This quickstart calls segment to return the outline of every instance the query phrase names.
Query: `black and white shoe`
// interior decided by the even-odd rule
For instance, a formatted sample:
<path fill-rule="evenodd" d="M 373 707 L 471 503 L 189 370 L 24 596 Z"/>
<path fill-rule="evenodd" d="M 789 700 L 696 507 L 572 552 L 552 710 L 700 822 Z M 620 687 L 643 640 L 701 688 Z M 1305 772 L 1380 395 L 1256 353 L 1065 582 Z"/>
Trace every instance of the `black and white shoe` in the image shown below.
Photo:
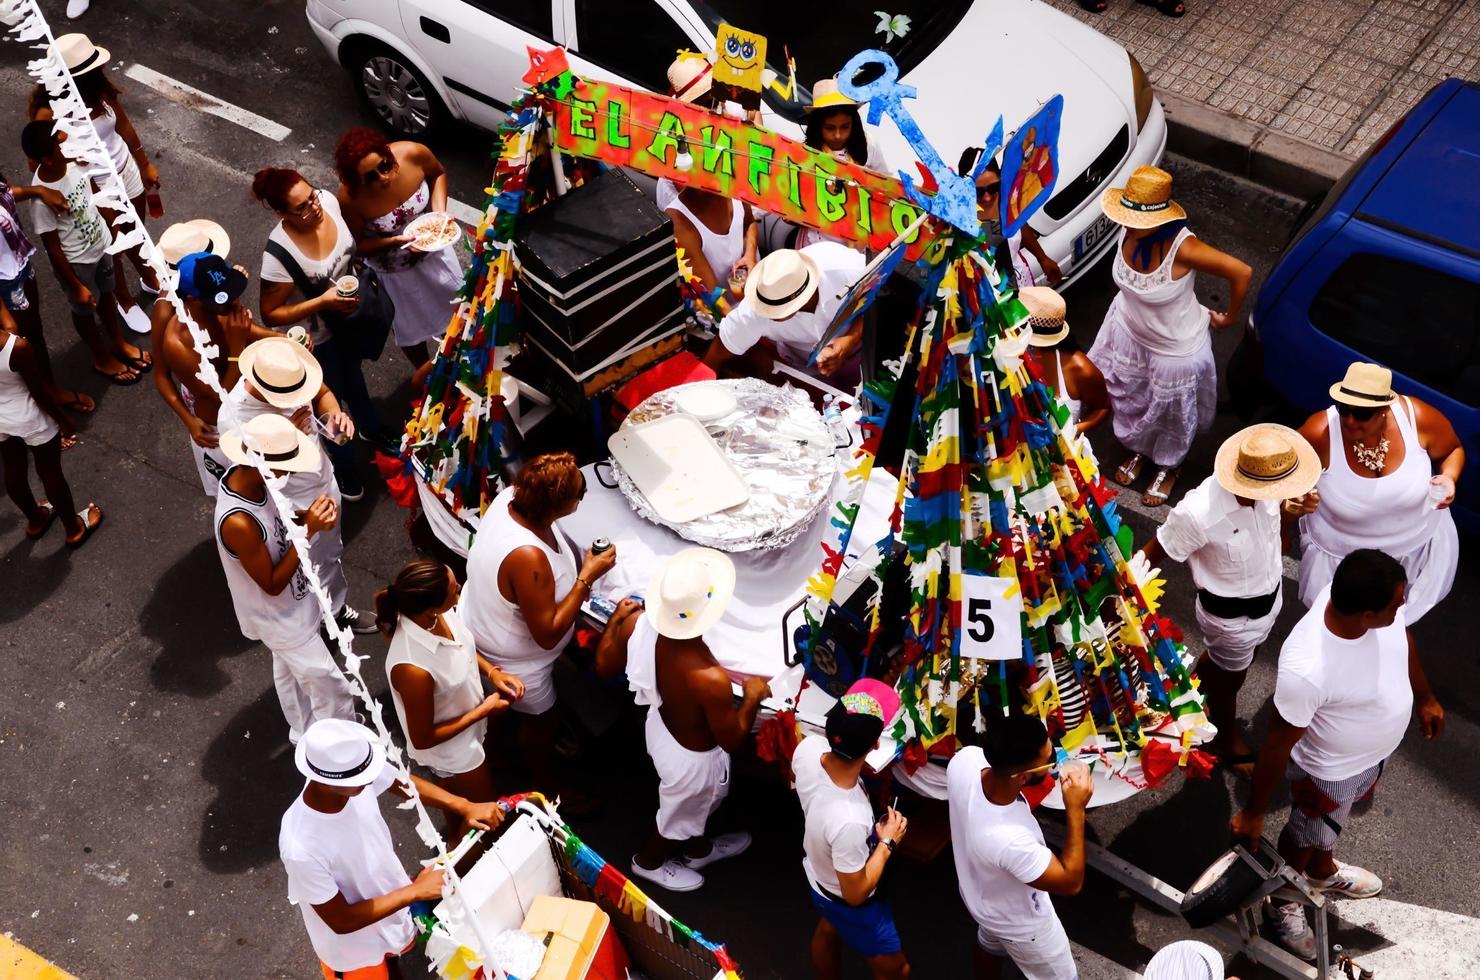
<path fill-rule="evenodd" d="M 351 606 L 345 605 L 335 617 L 337 626 L 342 630 L 348 629 L 355 634 L 364 635 L 376 633 L 378 628 L 374 621 L 362 615 Z"/>

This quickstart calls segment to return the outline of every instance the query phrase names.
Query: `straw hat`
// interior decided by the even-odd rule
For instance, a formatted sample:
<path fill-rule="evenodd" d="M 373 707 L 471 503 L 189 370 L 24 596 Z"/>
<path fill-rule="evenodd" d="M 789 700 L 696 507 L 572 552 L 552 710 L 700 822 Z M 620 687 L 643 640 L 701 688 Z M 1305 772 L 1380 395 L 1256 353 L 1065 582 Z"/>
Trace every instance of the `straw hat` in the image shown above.
<path fill-rule="evenodd" d="M 271 470 L 290 473 L 316 471 L 320 465 L 320 451 L 315 440 L 306 435 L 284 416 L 268 413 L 251 418 L 238 430 L 227 431 L 220 435 L 220 449 L 234 463 L 245 465 L 256 465 L 253 454 L 261 456 Z"/>
<path fill-rule="evenodd" d="M 857 106 L 857 102 L 843 94 L 835 77 L 819 80 L 812 89 L 813 100 L 811 104 L 805 107 L 805 111 L 810 112 L 814 110 L 842 106 L 842 107 Z"/>
<path fill-rule="evenodd" d="M 157 241 L 157 246 L 167 264 L 175 268 L 186 255 L 200 252 L 209 252 L 224 258 L 229 257 L 230 239 L 224 228 L 217 223 L 208 219 L 194 219 L 189 221 L 172 224 L 161 233 Z"/>
<path fill-rule="evenodd" d="M 692 639 L 701 635 L 721 618 L 734 593 L 735 571 L 732 560 L 721 552 L 706 548 L 689 548 L 669 558 L 653 578 L 645 596 L 645 614 L 661 636 L 678 640 Z"/>
<path fill-rule="evenodd" d="M 56 49 L 67 69 L 74 77 L 105 65 L 110 60 L 111 55 L 108 49 L 95 45 L 84 33 L 70 33 L 55 39 Z"/>
<path fill-rule="evenodd" d="M 692 52 L 683 52 L 671 63 L 667 73 L 667 77 L 673 97 L 685 103 L 692 103 L 709 92 L 712 85 L 712 66 L 703 55 Z"/>
<path fill-rule="evenodd" d="M 300 344 L 286 337 L 272 337 L 255 341 L 243 350 L 238 361 L 242 377 L 250 382 L 265 402 L 278 408 L 294 410 L 310 403 L 318 393 L 323 383 L 322 369 L 314 357 Z"/>
<path fill-rule="evenodd" d="M 1101 203 L 1105 214 L 1116 223 L 1129 228 L 1148 229 L 1186 218 L 1186 211 L 1171 199 L 1173 177 L 1167 172 L 1155 166 L 1141 165 L 1133 171 L 1125 187 L 1109 188 L 1102 194 Z"/>
<path fill-rule="evenodd" d="M 1334 400 L 1341 403 L 1366 408 L 1380 407 L 1392 403 L 1396 397 L 1392 389 L 1392 371 L 1388 368 L 1374 363 L 1354 362 L 1348 368 L 1342 381 L 1330 386 L 1329 393 Z"/>
<path fill-rule="evenodd" d="M 796 249 L 780 249 L 766 256 L 755 265 L 746 280 L 744 290 L 745 299 L 756 312 L 769 319 L 778 321 L 788 319 L 805 306 L 816 292 L 819 284 L 820 274 L 817 264 L 811 257 Z"/>
<path fill-rule="evenodd" d="M 373 731 L 363 725 L 348 720 L 329 718 L 315 721 L 303 735 L 295 750 L 295 765 L 308 780 L 335 786 L 354 787 L 370 785 L 380 775 L 386 762 L 385 750 Z"/>
<path fill-rule="evenodd" d="M 1224 980 L 1225 968 L 1221 955 L 1212 947 L 1199 941 L 1183 940 L 1168 945 L 1155 954 L 1146 967 L 1144 980 Z"/>
<path fill-rule="evenodd" d="M 1029 344 L 1036 347 L 1052 347 L 1068 336 L 1070 329 L 1066 321 L 1066 302 L 1058 292 L 1051 287 L 1029 286 L 1020 289 L 1018 294 L 1020 300 L 1028 310 L 1030 327 Z"/>
<path fill-rule="evenodd" d="M 1246 428 L 1226 439 L 1216 454 L 1214 473 L 1219 484 L 1234 495 L 1255 500 L 1282 500 L 1303 496 L 1315 486 L 1321 474 L 1321 464 L 1316 451 L 1300 433 L 1284 425 L 1265 423 Z"/>

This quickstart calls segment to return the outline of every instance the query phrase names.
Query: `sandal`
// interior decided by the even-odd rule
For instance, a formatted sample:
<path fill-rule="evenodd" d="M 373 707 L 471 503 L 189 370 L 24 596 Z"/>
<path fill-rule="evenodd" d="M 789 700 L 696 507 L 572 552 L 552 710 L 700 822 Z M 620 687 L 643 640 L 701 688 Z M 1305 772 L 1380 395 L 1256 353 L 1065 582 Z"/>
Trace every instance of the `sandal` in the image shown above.
<path fill-rule="evenodd" d="M 80 414 L 89 414 L 96 410 L 96 402 L 89 396 L 83 393 L 74 391 L 66 393 L 71 396 L 59 402 L 62 408 Z"/>
<path fill-rule="evenodd" d="M 109 380 L 112 384 L 120 386 L 130 386 L 139 382 L 141 375 L 136 369 L 125 364 L 119 371 L 110 372 L 94 366 L 93 370 L 98 374 Z"/>
<path fill-rule="evenodd" d="M 1160 468 L 1142 499 L 1142 503 L 1147 507 L 1159 507 L 1165 505 L 1175 485 L 1179 471 L 1175 468 Z"/>
<path fill-rule="evenodd" d="M 83 521 L 83 530 L 76 536 L 68 536 L 65 543 L 70 548 L 76 549 L 83 545 L 102 522 L 103 518 L 103 512 L 94 502 L 90 502 L 87 506 L 76 515 Z"/>
<path fill-rule="evenodd" d="M 1114 473 L 1114 480 L 1122 486 L 1130 487 L 1138 481 L 1146 460 L 1141 454 L 1135 454 L 1120 465 Z"/>
<path fill-rule="evenodd" d="M 1165 16 L 1176 18 L 1182 17 L 1186 11 L 1184 4 L 1179 0 L 1138 0 L 1138 2 L 1154 7 Z"/>
<path fill-rule="evenodd" d="M 64 451 L 75 447 L 80 441 L 80 437 L 74 433 L 74 434 L 62 436 L 61 443 L 61 449 Z"/>
<path fill-rule="evenodd" d="M 56 519 L 56 511 L 46 500 L 38 501 L 38 507 L 44 510 L 44 516 L 39 526 L 28 522 L 25 532 L 27 539 L 36 540 L 42 537 Z"/>
<path fill-rule="evenodd" d="M 146 373 L 151 370 L 153 365 L 152 356 L 148 351 L 140 348 L 138 356 L 131 356 L 120 352 L 119 358 L 140 374 Z"/>

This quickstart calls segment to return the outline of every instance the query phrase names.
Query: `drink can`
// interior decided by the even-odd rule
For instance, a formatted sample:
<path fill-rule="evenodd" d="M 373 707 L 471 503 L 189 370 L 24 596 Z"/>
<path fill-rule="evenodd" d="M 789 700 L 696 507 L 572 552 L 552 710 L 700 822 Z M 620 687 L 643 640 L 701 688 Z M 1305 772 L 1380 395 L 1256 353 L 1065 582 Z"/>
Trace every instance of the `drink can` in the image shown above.
<path fill-rule="evenodd" d="M 595 538 L 591 545 L 591 551 L 593 555 L 603 553 L 611 548 L 611 543 L 609 539 L 603 536 Z"/>

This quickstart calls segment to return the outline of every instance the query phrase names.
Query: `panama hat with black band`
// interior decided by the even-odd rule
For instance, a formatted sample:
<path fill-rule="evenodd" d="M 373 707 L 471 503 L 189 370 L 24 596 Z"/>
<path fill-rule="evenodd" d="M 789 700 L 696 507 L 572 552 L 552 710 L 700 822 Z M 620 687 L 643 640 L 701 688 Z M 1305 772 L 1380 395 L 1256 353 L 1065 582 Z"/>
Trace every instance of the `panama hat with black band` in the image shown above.
<path fill-rule="evenodd" d="M 1070 329 L 1066 319 L 1066 302 L 1058 292 L 1050 287 L 1028 286 L 1019 289 L 1019 299 L 1029 313 L 1029 345 L 1036 347 L 1053 347 L 1069 335 Z"/>
<path fill-rule="evenodd" d="M 232 462 L 239 465 L 257 465 L 259 461 L 266 464 L 269 469 L 283 473 L 313 472 L 319 469 L 321 461 L 320 450 L 315 439 L 305 434 L 284 416 L 269 413 L 252 418 L 238 430 L 230 430 L 220 434 L 220 447 L 223 454 Z"/>
<path fill-rule="evenodd" d="M 788 319 L 808 304 L 818 289 L 820 272 L 815 261 L 803 252 L 793 249 L 779 249 L 759 261 L 751 271 L 745 282 L 745 299 L 755 311 L 765 318 L 778 321 Z"/>
<path fill-rule="evenodd" d="M 111 60 L 111 54 L 108 49 L 94 44 L 85 33 L 71 33 L 55 38 L 55 47 L 69 73 L 75 77 L 106 65 Z"/>
<path fill-rule="evenodd" d="M 159 236 L 156 243 L 159 251 L 167 264 L 176 269 L 187 255 L 199 253 L 213 254 L 224 259 L 230 255 L 230 237 L 221 225 L 209 219 L 194 219 L 169 225 Z"/>
<path fill-rule="evenodd" d="M 1187 218 L 1186 211 L 1171 198 L 1173 179 L 1171 174 L 1160 168 L 1143 164 L 1134 170 L 1124 187 L 1112 187 L 1103 192 L 1101 202 L 1104 213 L 1114 222 L 1125 227 L 1144 230 Z"/>
<path fill-rule="evenodd" d="M 310 404 L 318 394 L 323 384 L 322 369 L 315 358 L 300 344 L 286 337 L 273 337 L 255 341 L 243 350 L 238 361 L 242 377 L 250 383 L 264 401 L 277 408 L 292 410 Z"/>
<path fill-rule="evenodd" d="M 1379 408 L 1390 404 L 1397 398 L 1392 389 L 1392 373 L 1390 369 L 1381 365 L 1367 362 L 1354 362 L 1349 366 L 1343 379 L 1330 387 L 1329 392 L 1333 400 L 1342 404 L 1363 408 Z"/>
<path fill-rule="evenodd" d="M 295 750 L 295 765 L 308 780 L 326 785 L 349 788 L 368 786 L 379 777 L 386 763 L 386 751 L 373 731 L 363 725 L 343 719 L 328 718 L 315 721 L 302 736 Z"/>

